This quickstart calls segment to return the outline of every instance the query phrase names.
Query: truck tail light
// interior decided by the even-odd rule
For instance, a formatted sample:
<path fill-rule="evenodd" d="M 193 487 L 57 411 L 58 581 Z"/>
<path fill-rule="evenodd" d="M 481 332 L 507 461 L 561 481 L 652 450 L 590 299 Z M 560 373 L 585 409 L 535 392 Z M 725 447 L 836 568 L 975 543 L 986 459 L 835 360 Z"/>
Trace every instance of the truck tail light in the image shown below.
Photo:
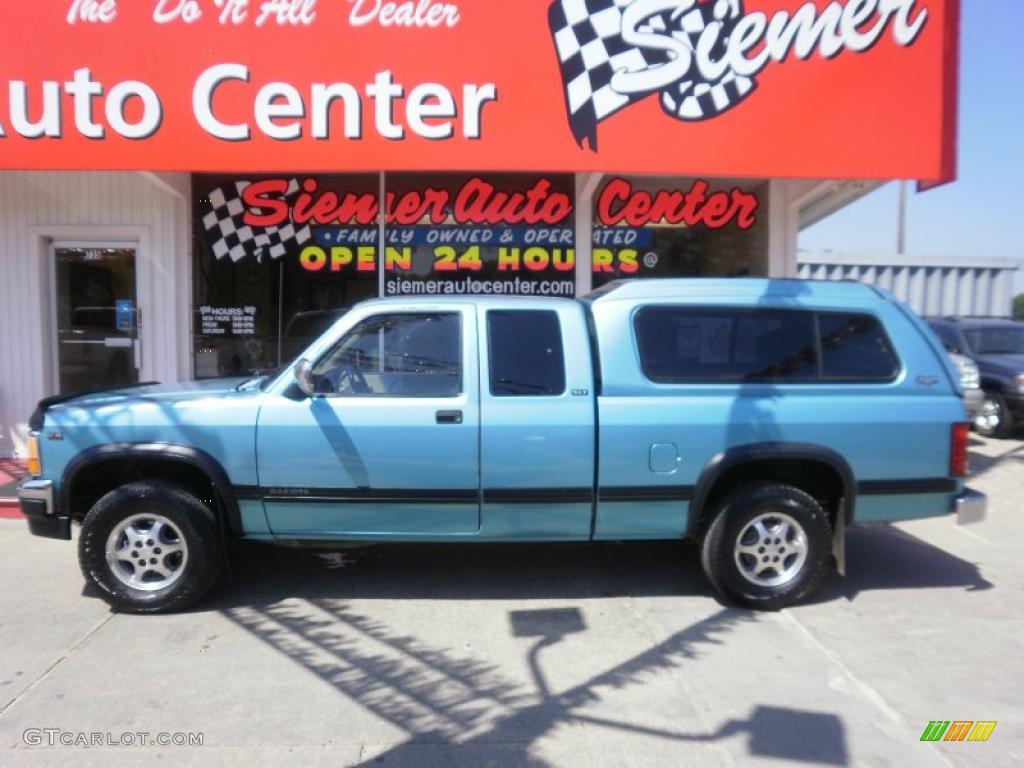
<path fill-rule="evenodd" d="M 950 474 L 955 477 L 963 477 L 967 475 L 968 465 L 969 423 L 956 423 L 952 425 L 951 438 L 950 469 Z"/>

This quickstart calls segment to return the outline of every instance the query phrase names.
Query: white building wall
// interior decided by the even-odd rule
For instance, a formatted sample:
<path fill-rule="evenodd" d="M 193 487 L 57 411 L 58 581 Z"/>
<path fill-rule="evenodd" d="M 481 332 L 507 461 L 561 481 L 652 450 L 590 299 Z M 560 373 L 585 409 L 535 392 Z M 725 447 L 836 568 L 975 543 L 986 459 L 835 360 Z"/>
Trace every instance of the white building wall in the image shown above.
<path fill-rule="evenodd" d="M 834 183 L 815 180 L 787 179 L 774 179 L 769 182 L 768 191 L 769 238 L 768 275 L 772 277 L 788 278 L 795 277 L 798 269 L 797 254 L 797 242 L 799 231 L 805 224 L 808 206 L 816 206 L 823 210 L 839 194 Z"/>
<path fill-rule="evenodd" d="M 800 254 L 798 276 L 804 279 L 852 279 L 892 291 L 898 299 L 907 303 L 920 315 L 963 315 L 1005 317 L 1011 314 L 1011 286 L 1014 273 L 1022 263 L 1014 259 L 931 258 L 927 257 L 872 256 Z"/>
<path fill-rule="evenodd" d="M 22 172 L 0 171 L 0 430 L 0 457 L 24 451 L 25 424 L 38 399 L 53 392 L 48 246 L 50 239 L 137 240 L 137 301 L 140 312 L 141 379 L 169 381 L 188 375 L 189 342 L 189 178 L 187 174 L 154 175 L 131 172 Z"/>

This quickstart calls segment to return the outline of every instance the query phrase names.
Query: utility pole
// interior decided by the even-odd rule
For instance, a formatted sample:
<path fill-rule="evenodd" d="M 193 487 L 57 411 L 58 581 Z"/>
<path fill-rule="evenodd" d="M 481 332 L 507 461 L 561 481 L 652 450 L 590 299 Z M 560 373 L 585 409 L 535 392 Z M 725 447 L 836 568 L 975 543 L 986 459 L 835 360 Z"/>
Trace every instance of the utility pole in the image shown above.
<path fill-rule="evenodd" d="M 901 179 L 900 183 L 898 217 L 897 246 L 897 254 L 901 256 L 905 254 L 906 236 L 906 217 L 907 195 L 907 182 Z"/>

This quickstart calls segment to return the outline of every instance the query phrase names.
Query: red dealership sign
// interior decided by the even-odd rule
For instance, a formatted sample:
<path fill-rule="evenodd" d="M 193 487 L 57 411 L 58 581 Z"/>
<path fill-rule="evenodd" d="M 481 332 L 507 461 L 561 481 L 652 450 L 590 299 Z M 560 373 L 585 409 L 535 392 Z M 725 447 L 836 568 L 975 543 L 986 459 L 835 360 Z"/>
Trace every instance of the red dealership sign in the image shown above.
<path fill-rule="evenodd" d="M 614 177 L 604 187 L 596 202 L 598 221 L 605 226 L 624 224 L 632 227 L 654 224 L 684 225 L 690 227 L 702 225 L 715 230 L 734 222 L 740 229 L 748 229 L 756 222 L 757 196 L 734 187 L 730 192 L 720 191 L 708 194 L 710 184 L 703 180 L 696 180 L 689 191 L 659 190 L 654 195 L 642 190 L 634 190 L 629 181 Z"/>
<path fill-rule="evenodd" d="M 455 224 L 508 224 L 551 225 L 562 222 L 573 210 L 570 198 L 565 193 L 552 191 L 552 182 L 545 178 L 537 179 L 528 190 L 508 192 L 502 191 L 484 179 L 473 177 L 465 182 L 455 194 L 444 188 L 427 187 L 422 190 L 409 190 L 400 194 L 385 192 L 386 223 L 408 226 L 419 223 L 444 224 L 451 218 Z M 242 190 L 240 198 L 246 209 L 242 219 L 245 225 L 262 227 L 281 225 L 288 221 L 301 226 L 311 222 L 318 224 L 342 224 L 352 222 L 364 225 L 376 223 L 378 213 L 377 196 L 372 193 L 347 193 L 340 196 L 332 190 L 320 191 L 316 178 L 305 178 L 296 190 L 291 190 L 292 183 L 287 179 L 263 179 L 250 183 Z M 294 202 L 287 201 L 294 196 Z"/>
<path fill-rule="evenodd" d="M 408 0 L 46 0 L 7 5 L 0 28 L 0 137 L 0 169 L 343 170 L 605 171 L 754 176 L 945 179 L 954 174 L 956 57 L 959 0 L 523 0 L 516 2 Z"/>

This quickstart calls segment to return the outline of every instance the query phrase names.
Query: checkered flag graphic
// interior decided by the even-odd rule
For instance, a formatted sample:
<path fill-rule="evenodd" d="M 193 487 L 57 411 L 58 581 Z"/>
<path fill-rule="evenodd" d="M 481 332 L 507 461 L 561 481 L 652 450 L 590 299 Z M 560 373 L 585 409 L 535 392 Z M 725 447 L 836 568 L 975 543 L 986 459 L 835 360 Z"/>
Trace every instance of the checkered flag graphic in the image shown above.
<path fill-rule="evenodd" d="M 261 262 L 264 254 L 275 260 L 283 256 L 291 245 L 300 245 L 312 239 L 312 231 L 308 225 L 298 228 L 290 221 L 282 225 L 254 228 L 244 223 L 243 218 L 245 207 L 242 201 L 242 193 L 251 182 L 240 180 L 222 186 L 211 191 L 208 197 L 210 209 L 201 219 L 210 239 L 210 244 L 214 255 L 217 260 L 227 256 L 235 263 L 249 254 L 255 256 L 257 262 Z M 291 178 L 284 196 L 287 201 L 300 190 L 298 179 Z"/>
<path fill-rule="evenodd" d="M 623 11 L 636 0 L 556 0 L 549 8 L 548 21 L 560 64 L 570 128 L 579 146 L 587 142 L 592 150 L 597 150 L 597 124 L 625 107 L 648 96 L 653 91 L 619 92 L 611 86 L 615 72 L 635 73 L 655 69 L 673 60 L 670 52 L 653 48 L 643 48 L 627 44 L 622 37 Z M 660 101 L 663 111 L 679 120 L 695 121 L 713 118 L 729 109 L 750 94 L 756 87 L 754 80 L 727 69 L 717 80 L 710 81 L 699 72 L 695 55 L 688 72 L 676 82 L 660 89 Z M 678 0 L 676 7 L 648 15 L 636 29 L 640 32 L 671 37 L 684 42 L 693 52 L 707 25 L 717 22 L 723 26 L 709 55 L 715 61 L 722 57 L 730 32 L 743 15 L 742 0 Z"/>

